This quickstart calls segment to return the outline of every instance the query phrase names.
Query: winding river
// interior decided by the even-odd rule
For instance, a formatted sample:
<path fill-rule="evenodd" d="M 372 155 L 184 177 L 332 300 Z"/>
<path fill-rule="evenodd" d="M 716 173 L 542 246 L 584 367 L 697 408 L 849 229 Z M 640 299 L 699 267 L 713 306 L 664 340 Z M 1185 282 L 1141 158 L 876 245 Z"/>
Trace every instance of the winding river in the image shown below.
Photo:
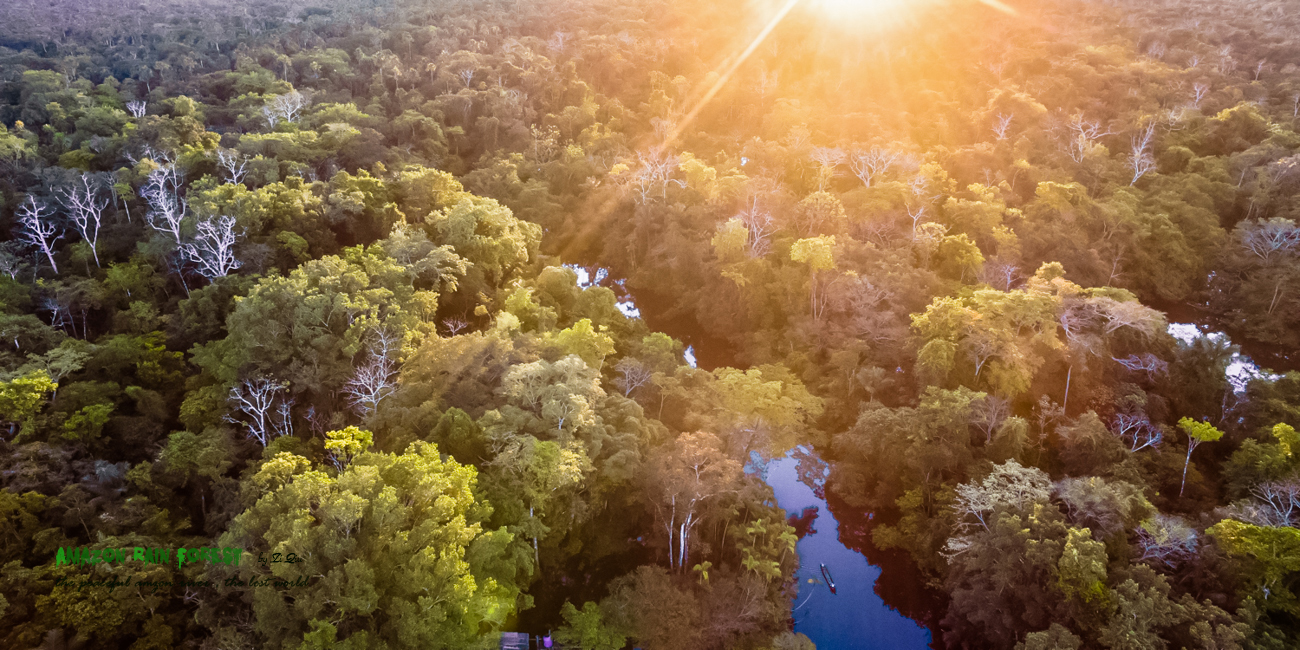
<path fill-rule="evenodd" d="M 810 638 L 819 648 L 842 650 L 918 650 L 944 647 L 933 635 L 944 607 L 940 595 L 924 587 L 921 575 L 909 557 L 902 551 L 879 551 L 871 542 L 871 530 L 876 524 L 873 514 L 852 508 L 824 488 L 830 469 L 812 450 L 801 446 L 783 457 L 765 462 L 755 456 L 745 470 L 761 477 L 773 489 L 778 505 L 787 512 L 800 537 L 796 547 L 801 564 L 797 574 L 798 591 L 793 606 L 794 629 Z M 604 285 L 614 290 L 624 314 L 645 319 L 651 330 L 665 332 L 687 344 L 686 362 L 706 368 L 734 365 L 733 350 L 725 339 L 709 335 L 690 314 L 680 313 L 666 297 L 650 295 L 631 296 L 621 280 L 610 280 L 606 269 L 567 265 L 578 274 L 580 286 Z M 1226 372 L 1235 390 L 1242 391 L 1250 378 L 1271 375 L 1270 371 L 1300 370 L 1300 360 L 1272 346 L 1246 342 L 1234 356 Z M 1188 344 L 1200 336 L 1230 344 L 1227 333 L 1217 330 L 1205 308 L 1186 304 L 1156 306 L 1170 316 L 1170 334 Z M 833 593 L 827 580 L 836 585 Z"/>
<path fill-rule="evenodd" d="M 829 468 L 811 449 L 800 447 L 784 457 L 764 463 L 755 457 L 746 468 L 772 486 L 778 505 L 790 515 L 804 514 L 803 522 L 792 521 L 801 535 L 796 547 L 801 566 L 796 575 L 798 589 L 793 612 L 795 631 L 808 636 L 819 648 L 841 650 L 921 650 L 931 647 L 931 628 L 940 609 L 933 593 L 923 587 L 920 576 L 908 556 L 900 552 L 879 552 L 869 543 L 873 516 L 848 507 L 824 489 Z M 704 332 L 692 316 L 672 313 L 671 306 L 659 296 L 638 294 L 634 300 L 621 280 L 611 279 L 606 269 L 566 264 L 578 275 L 579 286 L 605 285 L 616 293 L 619 308 L 625 315 L 643 318 L 652 330 L 665 332 L 687 344 L 686 362 L 708 368 L 735 364 L 727 341 Z M 822 575 L 822 564 L 837 585 L 833 595 Z"/>

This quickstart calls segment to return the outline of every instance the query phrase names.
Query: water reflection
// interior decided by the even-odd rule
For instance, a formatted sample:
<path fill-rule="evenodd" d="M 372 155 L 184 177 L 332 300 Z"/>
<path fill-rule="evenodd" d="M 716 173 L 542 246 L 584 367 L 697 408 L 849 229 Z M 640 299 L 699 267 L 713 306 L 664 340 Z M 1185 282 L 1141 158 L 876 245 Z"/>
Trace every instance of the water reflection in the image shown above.
<path fill-rule="evenodd" d="M 1241 394 L 1245 392 L 1250 381 L 1254 379 L 1279 379 L 1279 375 L 1260 368 L 1251 357 L 1234 351 L 1225 372 L 1227 377 L 1235 392 Z M 1192 323 L 1169 323 L 1168 330 L 1170 335 L 1187 345 L 1192 345 L 1195 340 L 1203 337 L 1226 346 L 1234 345 L 1224 331 L 1210 331 Z"/>
<path fill-rule="evenodd" d="M 863 554 L 845 545 L 839 522 L 828 506 L 823 487 L 828 470 L 825 464 L 805 450 L 799 450 L 791 455 L 752 469 L 758 472 L 773 489 L 778 503 L 787 513 L 793 513 L 808 524 L 808 530 L 797 544 L 801 565 L 797 578 L 799 587 L 794 606 L 795 631 L 805 634 L 820 648 L 854 650 L 918 650 L 930 647 L 930 630 L 886 604 L 878 590 L 881 568 L 870 564 Z M 820 569 L 824 563 L 835 582 L 837 593 L 831 594 Z M 923 590 L 917 582 L 911 588 L 918 593 Z"/>
<path fill-rule="evenodd" d="M 884 524 L 897 525 L 898 513 L 892 513 L 893 520 L 887 520 L 848 505 L 833 491 L 825 491 L 825 497 L 829 511 L 836 518 L 839 528 L 839 539 L 846 547 L 863 555 L 869 563 L 883 568 L 874 585 L 874 591 L 886 606 L 896 610 L 905 617 L 915 621 L 932 631 L 939 629 L 939 622 L 946 610 L 946 593 L 925 587 L 927 581 L 906 550 L 879 550 L 872 541 L 872 532 L 876 526 Z M 944 650 L 941 636 L 932 639 L 930 647 L 936 650 Z"/>
<path fill-rule="evenodd" d="M 609 269 L 602 267 L 587 267 L 575 264 L 563 264 L 565 268 L 574 271 L 577 276 L 577 286 L 584 289 L 605 284 L 609 277 Z M 616 305 L 620 312 L 629 318 L 640 318 L 641 314 L 639 309 L 625 287 L 625 279 L 618 279 L 608 283 L 614 285 L 610 287 L 618 298 Z"/>
<path fill-rule="evenodd" d="M 562 265 L 576 274 L 578 286 L 584 289 L 597 286 L 603 286 L 613 291 L 618 301 L 615 306 L 628 318 L 642 318 L 651 330 L 665 333 L 686 344 L 684 360 L 691 367 L 702 367 L 709 370 L 719 367 L 737 365 L 729 343 L 724 339 L 711 336 L 702 329 L 692 315 L 680 313 L 673 307 L 672 300 L 648 291 L 636 297 L 632 296 L 626 285 L 626 278 L 612 278 L 609 268 L 569 263 Z M 677 315 L 665 317 L 670 312 Z M 643 315 L 642 306 L 647 310 Z"/>
<path fill-rule="evenodd" d="M 1300 356 L 1295 350 L 1281 345 L 1254 340 L 1221 319 L 1213 315 L 1206 303 L 1166 303 L 1159 301 L 1151 301 L 1150 306 L 1165 312 L 1170 323 L 1169 334 L 1190 345 L 1189 337 L 1208 336 L 1216 339 L 1221 336 L 1232 337 L 1230 343 L 1238 346 L 1250 363 L 1277 372 L 1300 371 Z"/>

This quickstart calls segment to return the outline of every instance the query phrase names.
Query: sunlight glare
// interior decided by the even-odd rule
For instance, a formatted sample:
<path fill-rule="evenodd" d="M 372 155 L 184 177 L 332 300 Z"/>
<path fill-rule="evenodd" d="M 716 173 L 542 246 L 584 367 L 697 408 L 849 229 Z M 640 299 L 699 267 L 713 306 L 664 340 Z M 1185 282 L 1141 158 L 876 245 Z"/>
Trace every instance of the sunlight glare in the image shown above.
<path fill-rule="evenodd" d="M 911 3 L 907 0 L 815 0 L 815 4 L 832 18 L 837 19 L 876 18 L 901 12 Z"/>

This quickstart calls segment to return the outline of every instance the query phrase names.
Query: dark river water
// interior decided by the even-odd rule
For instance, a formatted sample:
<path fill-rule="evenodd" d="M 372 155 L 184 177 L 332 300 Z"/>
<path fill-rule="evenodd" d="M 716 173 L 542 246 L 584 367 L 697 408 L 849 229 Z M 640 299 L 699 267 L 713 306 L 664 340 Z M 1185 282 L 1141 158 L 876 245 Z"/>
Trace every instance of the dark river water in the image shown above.
<path fill-rule="evenodd" d="M 751 462 L 747 470 L 758 474 L 772 487 L 779 506 L 790 515 L 805 513 L 812 518 L 807 534 L 803 534 L 797 544 L 801 567 L 797 575 L 798 591 L 794 604 L 795 631 L 808 636 L 820 650 L 923 650 L 931 647 L 932 632 L 943 609 L 938 594 L 925 588 L 908 554 L 899 551 L 881 552 L 870 543 L 873 515 L 848 506 L 823 487 L 830 468 L 811 449 L 801 448 L 782 458 L 765 463 Z M 622 283 L 597 267 L 568 266 L 578 273 L 580 286 L 604 285 L 615 291 L 625 315 L 641 317 L 652 330 L 663 332 L 689 345 L 687 361 L 706 369 L 739 365 L 728 341 L 706 332 L 690 314 L 675 312 L 669 297 L 638 293 L 634 298 Z M 820 568 L 824 564 L 836 585 L 836 594 L 830 592 Z"/>
<path fill-rule="evenodd" d="M 1170 323 L 1183 323 L 1194 324 L 1204 333 L 1222 333 L 1230 337 L 1232 342 L 1255 364 L 1265 369 L 1280 373 L 1292 371 L 1300 371 L 1300 354 L 1283 346 L 1255 341 L 1221 322 L 1213 316 L 1206 305 L 1191 303 L 1168 303 L 1154 302 L 1148 305 L 1165 312 L 1167 319 Z"/>
<path fill-rule="evenodd" d="M 830 510 L 821 485 L 826 475 L 825 465 L 802 449 L 799 459 L 793 454 L 770 462 L 755 469 L 773 489 L 779 506 L 790 514 L 814 514 L 810 530 L 796 543 L 801 565 L 797 574 L 798 592 L 794 606 L 795 631 L 806 635 L 821 649 L 866 650 L 921 650 L 929 647 L 932 631 L 887 604 L 880 587 L 882 568 L 869 562 L 867 557 L 845 543 L 853 544 L 852 535 L 842 535 L 840 524 Z M 832 593 L 825 579 L 827 575 L 834 581 L 836 592 Z M 913 590 L 922 591 L 920 584 L 913 584 Z M 801 473 L 799 465 L 806 464 Z"/>
<path fill-rule="evenodd" d="M 802 565 L 797 574 L 798 593 L 793 606 L 794 630 L 807 636 L 822 650 L 904 650 L 943 649 L 943 644 L 932 637 L 945 608 L 942 594 L 926 588 L 918 570 L 906 552 L 877 550 L 871 542 L 871 530 L 880 523 L 872 514 L 849 506 L 824 488 L 829 469 L 813 450 L 801 447 L 784 457 L 762 463 L 756 458 L 746 467 L 772 487 L 779 506 L 788 513 L 800 536 L 796 548 Z M 580 284 L 608 286 L 617 293 L 623 313 L 644 319 L 651 330 L 664 332 L 688 345 L 687 362 L 705 369 L 740 365 L 728 340 L 705 331 L 691 314 L 678 310 L 670 297 L 639 293 L 634 299 L 620 280 L 611 280 L 605 270 L 571 265 L 580 275 Z M 1300 358 L 1292 351 L 1236 337 L 1243 353 L 1239 364 L 1249 371 L 1243 377 L 1258 376 L 1260 367 L 1277 371 L 1300 370 Z M 1175 324 L 1171 332 L 1187 341 L 1188 334 L 1220 336 L 1223 329 L 1203 306 L 1183 303 L 1151 305 L 1167 313 L 1170 322 L 1195 324 L 1200 333 Z M 830 592 L 827 577 L 835 582 L 835 593 Z"/>

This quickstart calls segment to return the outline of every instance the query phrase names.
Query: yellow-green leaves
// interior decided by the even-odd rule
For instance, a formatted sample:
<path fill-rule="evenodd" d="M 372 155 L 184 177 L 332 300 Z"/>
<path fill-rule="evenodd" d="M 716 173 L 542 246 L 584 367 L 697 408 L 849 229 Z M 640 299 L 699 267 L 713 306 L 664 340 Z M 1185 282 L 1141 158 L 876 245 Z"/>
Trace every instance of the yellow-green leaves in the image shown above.
<path fill-rule="evenodd" d="M 542 419 L 566 438 L 573 432 L 596 423 L 594 408 L 604 396 L 597 373 L 578 356 L 570 355 L 554 363 L 543 360 L 511 367 L 502 381 L 502 391 L 512 405 Z"/>
<path fill-rule="evenodd" d="M 570 327 L 555 334 L 553 340 L 565 353 L 578 356 L 588 365 L 596 369 L 600 369 L 606 356 L 614 352 L 614 345 L 613 338 L 606 333 L 608 326 L 603 326 L 598 330 L 594 328 L 591 319 L 583 318 Z"/>
<path fill-rule="evenodd" d="M 1212 442 L 1218 440 L 1225 434 L 1208 422 L 1199 422 L 1188 417 L 1183 417 L 1178 421 L 1179 427 L 1191 438 L 1199 442 Z"/>
<path fill-rule="evenodd" d="M 111 403 L 97 403 L 86 406 L 69 416 L 63 426 L 63 435 L 65 439 L 84 442 L 92 442 L 98 439 L 103 428 L 108 421 L 116 406 Z"/>
<path fill-rule="evenodd" d="M 696 158 L 691 152 L 680 153 L 678 168 L 684 178 L 685 185 L 699 193 L 706 200 L 714 200 L 717 196 L 717 170 Z"/>
<path fill-rule="evenodd" d="M 401 172 L 391 185 L 396 198 L 408 218 L 413 222 L 423 220 L 437 211 L 449 207 L 457 202 L 463 195 L 463 186 L 453 176 L 445 171 L 420 167 L 411 167 Z"/>
<path fill-rule="evenodd" d="M 310 469 L 311 464 L 308 459 L 286 452 L 281 452 L 262 465 L 252 479 L 254 485 L 263 491 L 272 491 L 288 483 L 294 476 Z"/>
<path fill-rule="evenodd" d="M 733 264 L 745 260 L 749 234 L 748 229 L 742 220 L 738 218 L 733 218 L 720 225 L 717 232 L 711 240 L 717 259 L 724 264 Z"/>
<path fill-rule="evenodd" d="M 931 381 L 942 383 L 958 376 L 977 386 L 982 383 L 1000 395 L 1012 397 L 1027 389 L 1034 374 L 1043 362 L 1040 350 L 1060 346 L 1055 337 L 1057 299 L 1044 293 L 1019 290 L 1008 292 L 981 289 L 968 298 L 938 298 L 921 314 L 912 315 L 913 330 L 924 340 L 917 360 Z M 963 372 L 954 376 L 954 372 L 960 368 Z"/>
<path fill-rule="evenodd" d="M 1187 471 L 1190 464 L 1190 457 L 1195 448 L 1202 442 L 1211 442 L 1219 440 L 1225 434 L 1207 422 L 1198 422 L 1188 417 L 1184 417 L 1179 420 L 1179 426 L 1188 436 L 1188 448 L 1180 491 L 1180 497 L 1185 489 Z"/>
<path fill-rule="evenodd" d="M 1251 586 L 1249 594 L 1266 610 L 1287 612 L 1293 616 L 1300 615 L 1300 599 L 1290 588 L 1300 570 L 1300 530 L 1289 527 L 1262 527 L 1227 518 L 1205 531 L 1215 537 L 1221 546 L 1231 555 L 1246 560 L 1247 575 Z"/>
<path fill-rule="evenodd" d="M 35 149 L 32 142 L 25 137 L 26 133 L 22 127 L 15 125 L 11 131 L 8 127 L 0 126 L 0 160 L 8 161 L 25 159 Z"/>
<path fill-rule="evenodd" d="M 798 205 L 797 209 L 800 231 L 807 236 L 815 233 L 834 232 L 840 231 L 844 228 L 847 217 L 846 211 L 840 200 L 833 194 L 823 191 L 819 191 L 808 195 Z"/>
<path fill-rule="evenodd" d="M 436 446 L 417 441 L 399 455 L 362 450 L 370 443 L 366 432 L 351 428 L 329 434 L 331 449 L 352 453 L 351 461 L 334 476 L 314 469 L 306 458 L 283 452 L 263 465 L 253 480 L 265 493 L 233 521 L 225 541 L 246 548 L 251 555 L 294 552 L 302 563 L 261 565 L 253 561 L 240 567 L 240 579 L 265 578 L 268 572 L 283 580 L 307 576 L 310 588 L 258 590 L 251 602 L 260 647 L 293 648 L 305 641 L 353 643 L 394 648 L 469 647 L 484 633 L 491 634 L 512 611 L 517 591 L 478 573 L 468 555 L 469 546 L 484 534 L 479 521 L 485 509 L 475 496 L 477 470 L 442 458 Z M 332 629 L 319 624 L 330 620 Z"/>
<path fill-rule="evenodd" d="M 944 236 L 938 243 L 935 253 L 937 260 L 937 270 L 946 276 L 959 281 L 964 281 L 977 276 L 984 263 L 985 259 L 977 244 L 964 233 Z"/>
<path fill-rule="evenodd" d="M 982 289 L 961 297 L 937 297 L 922 314 L 912 314 L 912 328 L 921 340 L 918 361 L 929 383 L 959 382 L 1012 398 L 1027 391 L 1041 367 L 1054 356 L 1071 364 L 1092 357 L 1106 358 L 1112 340 L 1121 335 L 1134 335 L 1146 340 L 1164 329 L 1163 315 L 1137 302 L 1130 292 L 1114 289 L 1085 289 L 1063 278 L 1064 270 L 1058 263 L 1044 264 L 1023 288 L 1010 291 Z"/>
<path fill-rule="evenodd" d="M 1089 529 L 1070 528 L 1061 556 L 1057 563 L 1058 571 L 1057 587 L 1068 597 L 1082 601 L 1086 606 L 1101 611 L 1107 603 L 1107 591 L 1105 583 L 1107 572 L 1107 556 L 1104 543 L 1093 540 Z"/>
<path fill-rule="evenodd" d="M 314 392 L 330 391 L 343 384 L 354 370 L 354 357 L 381 326 L 396 335 L 399 345 L 409 349 L 434 332 L 434 324 L 428 320 L 437 310 L 437 293 L 415 289 L 415 283 L 425 273 L 445 284 L 465 268 L 464 262 L 444 248 L 413 240 L 402 243 L 382 242 L 374 247 L 344 249 L 342 256 L 328 256 L 305 263 L 285 277 L 272 276 L 259 281 L 246 297 L 239 298 L 226 323 L 229 336 L 194 349 L 194 362 L 220 381 L 233 384 L 241 372 L 285 379 L 297 387 Z M 403 255 L 401 260 L 385 251 L 386 246 Z"/>
<path fill-rule="evenodd" d="M 729 422 L 731 430 L 747 433 L 748 444 L 741 445 L 747 450 L 756 447 L 777 458 L 804 440 L 805 426 L 823 412 L 823 401 L 811 394 L 794 375 L 782 366 L 762 366 L 744 371 L 732 368 L 720 368 L 714 372 L 717 379 L 716 387 L 723 412 L 722 419 Z"/>
<path fill-rule="evenodd" d="M 834 236 L 819 236 L 814 238 L 802 239 L 794 243 L 790 251 L 792 261 L 807 264 L 810 270 L 809 288 L 811 313 L 814 320 L 820 320 L 827 304 L 825 281 L 819 277 L 819 272 L 835 269 L 834 247 L 836 243 Z"/>
<path fill-rule="evenodd" d="M 566 600 L 561 612 L 566 624 L 555 632 L 555 640 L 567 647 L 574 647 L 586 650 L 621 650 L 626 644 L 626 631 L 608 621 L 608 616 L 603 607 L 594 602 L 585 602 L 580 610 Z"/>
<path fill-rule="evenodd" d="M 791 426 L 805 423 L 823 412 L 822 400 L 812 395 L 788 370 L 778 366 L 763 366 L 742 371 L 734 368 L 720 368 L 714 372 L 718 380 L 717 386 L 725 408 L 741 417 L 752 416 L 761 418 L 768 424 L 776 426 Z"/>
<path fill-rule="evenodd" d="M 1277 439 L 1279 447 L 1285 457 L 1290 458 L 1293 456 L 1296 447 L 1300 446 L 1300 433 L 1297 433 L 1296 429 L 1285 423 L 1278 423 L 1272 429 L 1272 435 Z"/>
<path fill-rule="evenodd" d="M 833 250 L 835 243 L 835 236 L 819 236 L 817 237 L 798 240 L 791 246 L 790 255 L 792 261 L 807 264 L 813 273 L 823 270 L 835 269 L 835 260 Z"/>
<path fill-rule="evenodd" d="M 373 433 L 349 425 L 346 429 L 326 433 L 325 449 L 333 455 L 337 462 L 345 465 L 350 464 L 357 455 L 373 446 Z"/>
<path fill-rule="evenodd" d="M 36 370 L 7 382 L 0 382 L 0 422 L 9 423 L 11 435 L 17 425 L 26 426 L 40 410 L 45 401 L 46 395 L 54 391 L 58 385 L 53 381 L 45 370 Z"/>
<path fill-rule="evenodd" d="M 748 572 L 752 572 L 767 582 L 778 581 L 783 577 L 782 562 L 794 553 L 797 541 L 794 529 L 785 522 L 778 519 L 755 519 L 749 525 L 735 531 L 736 545 L 741 552 L 742 565 Z"/>
<path fill-rule="evenodd" d="M 474 270 L 490 285 L 497 286 L 536 256 L 541 237 L 541 227 L 536 224 L 516 219 L 510 210 L 493 199 L 464 195 L 458 203 L 429 217 L 437 234 L 437 243 L 451 245 L 457 254 L 472 262 Z"/>

